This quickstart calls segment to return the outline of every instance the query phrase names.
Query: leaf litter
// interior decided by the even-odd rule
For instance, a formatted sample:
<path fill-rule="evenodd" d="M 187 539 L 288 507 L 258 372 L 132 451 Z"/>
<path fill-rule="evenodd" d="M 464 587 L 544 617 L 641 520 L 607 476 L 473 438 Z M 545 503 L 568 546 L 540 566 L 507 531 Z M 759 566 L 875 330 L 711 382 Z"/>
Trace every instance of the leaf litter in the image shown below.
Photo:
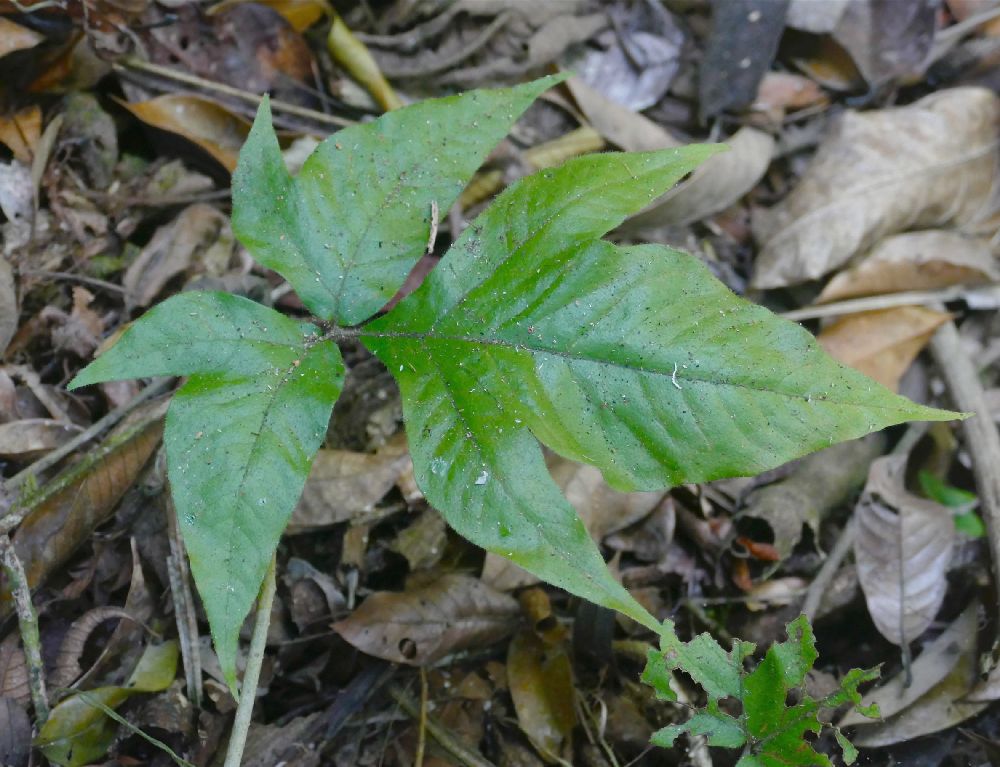
<path fill-rule="evenodd" d="M 783 14 L 748 3 L 461 2 L 383 3 L 378 13 L 338 7 L 355 46 L 336 50 L 326 8 L 320 3 L 227 3 L 209 12 L 146 2 L 99 9 L 85 33 L 67 44 L 14 9 L 4 9 L 0 68 L 24 88 L 0 116 L 4 258 L 0 273 L 0 334 L 8 364 L 35 371 L 34 385 L 16 376 L 2 387 L 4 477 L 44 465 L 16 484 L 14 543 L 32 579 L 45 645 L 56 648 L 91 616 L 117 618 L 93 625 L 79 657 L 90 668 L 102 648 L 155 647 L 177 636 L 180 586 L 159 563 L 135 560 L 129 537 L 141 535 L 140 552 L 167 551 L 164 527 L 135 522 L 165 492 L 155 408 L 114 436 L 80 434 L 142 389 L 107 387 L 67 396 L 64 384 L 119 327 L 185 286 L 221 285 L 298 317 L 302 306 L 274 273 L 253 262 L 229 234 L 228 177 L 260 91 L 271 90 L 282 143 L 312 141 L 390 105 L 384 86 L 403 104 L 460 87 L 512 85 L 552 64 L 584 75 L 531 109 L 487 166 L 479 202 L 543 163 L 553 145 L 560 159 L 607 145 L 636 150 L 723 139 L 731 147 L 614 233 L 683 246 L 738 288 L 753 280 L 761 303 L 783 307 L 996 282 L 996 62 L 983 53 L 1000 32 L 989 20 L 952 31 L 971 14 L 962 2 L 916 3 L 907 22 L 876 0 L 789 2 Z M 262 688 L 261 738 L 294 763 L 306 751 L 338 764 L 412 764 L 422 717 L 400 713 L 383 686 L 354 691 L 383 658 L 400 666 L 390 683 L 415 695 L 418 663 L 429 677 L 425 722 L 452 728 L 452 743 L 427 735 L 426 763 L 455 763 L 454 749 L 492 761 L 653 764 L 644 739 L 662 727 L 683 727 L 686 712 L 633 684 L 651 636 L 632 621 L 586 617 L 579 602 L 552 588 L 548 613 L 523 617 L 514 598 L 534 579 L 447 532 L 441 513 L 415 488 L 412 461 L 398 433 L 399 393 L 376 376 L 360 376 L 346 412 L 338 413 L 279 552 L 282 585 Z M 830 491 L 800 463 L 730 496 L 695 484 L 664 493 L 615 493 L 597 471 L 553 457 L 546 468 L 569 496 L 616 573 L 658 618 L 674 617 L 689 646 L 700 634 L 774 636 L 790 621 L 852 514 L 865 531 L 836 575 L 846 597 L 816 624 L 823 671 L 883 665 L 883 677 L 861 702 L 881 702 L 885 723 L 840 718 L 876 764 L 916 737 L 952 738 L 958 724 L 986 740 L 998 734 L 987 654 L 995 602 L 984 597 L 977 613 L 969 586 L 988 572 L 984 539 L 956 536 L 955 513 L 916 496 L 914 475 L 925 467 L 968 493 L 976 456 L 960 441 L 929 459 L 926 439 L 889 487 L 859 486 L 897 434 L 885 442 L 816 454 L 816 471 L 840 478 Z M 841 358 L 931 404 L 950 405 L 926 346 L 939 324 L 956 320 L 988 387 L 997 385 L 989 362 L 996 310 L 953 305 L 876 309 L 809 328 Z M 157 688 L 120 703 L 123 716 L 196 764 L 208 764 L 228 731 L 227 693 L 210 678 L 198 722 L 207 739 L 161 711 L 191 711 L 183 674 L 164 665 Z M 29 679 L 16 628 L 7 622 L 0 644 L 0 755 L 7 764 L 26 763 Z M 149 743 L 74 695 L 51 701 L 101 722 L 83 753 L 90 758 L 147 759 Z M 115 703 L 137 655 L 111 651 L 82 685 Z M 428 267 L 475 215 L 474 196 L 441 207 L 440 243 Z M 751 686 L 778 667 L 763 647 L 738 674 Z M 963 737 L 933 764 L 975 762 L 982 746 Z M 776 653 L 811 658 L 810 638 L 795 625 Z M 915 657 L 908 672 L 883 638 L 901 627 Z M 767 736 L 748 709 L 739 732 L 765 758 Z M 673 765 L 706 752 L 695 735 L 661 756 Z M 737 739 L 726 716 L 740 720 L 721 698 L 711 737 Z M 714 693 L 677 676 L 670 683 L 698 705 Z M 727 14 L 774 37 L 743 40 Z M 583 657 L 584 644 L 614 661 L 598 673 Z M 377 366 L 363 349 L 344 349 L 348 364 Z M 74 763 L 46 740 L 48 758 Z M 95 50 L 116 64 L 91 68 Z M 371 63 L 388 77 L 365 79 Z M 206 668 L 222 673 L 207 649 Z"/>

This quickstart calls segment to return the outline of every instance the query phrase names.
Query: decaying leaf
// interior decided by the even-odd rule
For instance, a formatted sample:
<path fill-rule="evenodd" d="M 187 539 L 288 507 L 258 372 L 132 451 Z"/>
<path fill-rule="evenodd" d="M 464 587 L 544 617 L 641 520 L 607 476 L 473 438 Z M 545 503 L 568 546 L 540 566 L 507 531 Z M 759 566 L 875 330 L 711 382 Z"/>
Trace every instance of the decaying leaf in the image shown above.
<path fill-rule="evenodd" d="M 766 113 L 778 123 L 786 113 L 825 102 L 826 97 L 819 85 L 812 79 L 792 73 L 773 71 L 767 73 L 761 81 L 752 108 Z"/>
<path fill-rule="evenodd" d="M 972 228 L 987 211 L 997 171 L 996 127 L 1000 113 L 1000 99 L 988 89 L 965 87 L 936 92 L 909 106 L 861 113 L 847 112 L 821 146 L 799 184 L 784 201 L 754 219 L 755 236 L 763 247 L 755 266 L 754 284 L 761 288 L 779 287 L 823 276 L 888 235 L 908 229 L 953 226 Z"/>
<path fill-rule="evenodd" d="M 901 3 L 890 0 L 849 0 L 832 35 L 851 55 L 857 67 L 871 87 L 876 88 L 894 79 L 920 72 L 933 43 L 940 3 L 936 0 L 911 0 Z"/>
<path fill-rule="evenodd" d="M 27 767 L 31 748 L 31 723 L 26 712 L 20 703 L 10 698 L 0 696 L 0 763 L 6 767 Z"/>
<path fill-rule="evenodd" d="M 735 203 L 758 183 L 770 165 L 775 146 L 775 139 L 769 134 L 751 127 L 743 127 L 727 141 L 729 151 L 709 158 L 693 172 L 690 178 L 672 189 L 646 209 L 627 220 L 623 227 L 627 231 L 670 225 L 682 226 L 698 221 Z"/>
<path fill-rule="evenodd" d="M 234 241 L 227 217 L 210 205 L 197 203 L 184 209 L 173 221 L 158 228 L 148 243 L 125 273 L 123 283 L 129 304 L 139 307 L 149 306 L 170 280 L 186 272 L 196 265 L 214 275 L 220 275 L 227 266 L 234 247 Z"/>
<path fill-rule="evenodd" d="M 44 36 L 33 30 L 18 24 L 4 17 L 0 17 L 0 58 L 16 51 L 34 47 L 44 40 Z"/>
<path fill-rule="evenodd" d="M 571 77 L 565 82 L 580 110 L 591 124 L 605 139 L 626 151 L 648 151 L 679 146 L 681 142 L 670 134 L 664 127 L 642 114 L 631 110 L 613 101 L 587 84 L 578 77 Z"/>
<path fill-rule="evenodd" d="M 137 420 L 125 425 L 102 446 L 91 452 L 77 464 L 66 470 L 41 489 L 36 496 L 25 499 L 31 508 L 13 539 L 15 549 L 25 568 L 29 584 L 35 588 L 54 570 L 64 564 L 76 548 L 88 539 L 93 530 L 107 518 L 122 495 L 131 487 L 139 473 L 159 443 L 162 432 L 162 402 L 138 414 Z M 5 587 L 0 593 L 0 616 L 6 615 L 10 608 L 10 596 Z"/>
<path fill-rule="evenodd" d="M 15 421 L 0 425 L 0 457 L 25 461 L 32 460 L 61 445 L 82 431 L 81 427 L 71 423 L 49 419 L 39 418 Z"/>
<path fill-rule="evenodd" d="M 411 571 L 432 567 L 441 560 L 447 541 L 447 528 L 443 517 L 435 509 L 427 509 L 418 516 L 415 521 L 400 532 L 389 547 L 406 558 Z"/>
<path fill-rule="evenodd" d="M 316 457 L 298 505 L 293 513 L 287 533 L 295 534 L 345 521 L 371 510 L 386 494 L 400 478 L 410 470 L 411 462 L 402 433 L 373 454 L 341 450 L 321 450 Z"/>
<path fill-rule="evenodd" d="M 880 241 L 860 263 L 835 275 L 827 284 L 815 303 L 825 303 L 863 296 L 914 290 L 930 290 L 958 284 L 980 284 L 1000 280 L 1000 271 L 988 240 L 984 238 L 967 236 L 947 230 L 928 230 L 895 235 Z"/>
<path fill-rule="evenodd" d="M 818 342 L 832 357 L 864 373 L 893 391 L 898 391 L 899 381 L 917 355 L 929 341 L 936 329 L 951 319 L 952 315 L 920 306 L 902 306 L 853 314 L 840 318 L 825 328 L 817 337 Z"/>
<path fill-rule="evenodd" d="M 287 562 L 283 578 L 290 594 L 289 608 L 292 620 L 301 632 L 321 620 L 328 620 L 346 606 L 346 600 L 334 580 L 328 575 L 320 571 L 304 560 L 294 557 Z"/>
<path fill-rule="evenodd" d="M 221 105 L 205 97 L 179 93 L 161 95 L 145 101 L 119 102 L 140 120 L 155 128 L 176 134 L 199 146 L 230 172 L 235 171 L 240 148 L 248 135 L 250 126 L 246 120 L 234 114 Z"/>
<path fill-rule="evenodd" d="M 9 148 L 17 160 L 22 163 L 31 164 L 35 148 L 41 136 L 42 115 L 40 107 L 36 105 L 32 105 L 20 110 L 10 116 L 0 117 L 0 142 Z"/>
<path fill-rule="evenodd" d="M 881 453 L 884 439 L 877 434 L 863 439 L 836 445 L 797 461 L 786 478 L 755 490 L 748 498 L 742 515 L 762 519 L 770 525 L 774 533 L 773 544 L 779 556 L 783 559 L 789 555 L 800 540 L 804 525 L 810 526 L 816 536 L 822 520 L 828 513 L 844 503 L 863 485 L 871 462 Z"/>
<path fill-rule="evenodd" d="M 576 720 L 574 702 L 576 691 L 574 686 L 570 659 L 561 645 L 547 646 L 533 631 L 525 630 L 518 633 L 511 642 L 507 657 L 507 676 L 519 726 L 532 743 L 547 760 L 558 761 L 564 756 L 564 747 L 568 745 Z"/>
<path fill-rule="evenodd" d="M 515 628 L 519 607 L 514 599 L 491 588 L 477 579 L 451 573 L 417 588 L 400 592 L 377 592 L 368 597 L 349 617 L 334 624 L 334 628 L 343 638 L 363 652 L 394 662 L 412 665 L 425 665 L 461 649 L 492 643 L 504 638 Z"/>
<path fill-rule="evenodd" d="M 946 572 L 951 559 L 955 530 L 951 512 L 942 505 L 910 494 L 903 485 L 907 456 L 891 455 L 877 459 L 872 465 L 867 485 L 855 511 L 858 527 L 854 550 L 859 580 L 872 618 L 876 627 L 885 638 L 897 645 L 914 640 L 922 634 L 934 619 L 943 601 L 947 589 Z"/>
<path fill-rule="evenodd" d="M 935 639 L 927 644 L 911 665 L 909 674 L 902 672 L 871 689 L 862 698 L 862 706 L 878 705 L 881 719 L 891 721 L 893 717 L 913 706 L 920 706 L 921 699 L 951 673 L 962 657 L 976 651 L 978 603 L 974 602 L 968 607 Z M 839 721 L 839 726 L 862 725 L 873 726 L 871 720 L 851 710 Z"/>
<path fill-rule="evenodd" d="M 8 634 L 0 644 L 0 698 L 8 698 L 26 706 L 30 704 L 31 700 L 26 659 L 20 644 L 19 633 L 15 630 Z"/>

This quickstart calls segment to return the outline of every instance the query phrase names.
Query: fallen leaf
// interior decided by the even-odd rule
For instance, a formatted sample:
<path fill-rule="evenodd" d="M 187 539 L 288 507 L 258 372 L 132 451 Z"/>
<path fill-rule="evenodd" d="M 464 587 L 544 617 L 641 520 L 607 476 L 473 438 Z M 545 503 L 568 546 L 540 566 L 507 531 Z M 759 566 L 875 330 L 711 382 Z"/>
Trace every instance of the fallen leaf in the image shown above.
<path fill-rule="evenodd" d="M 33 460 L 62 445 L 81 432 L 82 428 L 74 424 L 50 419 L 39 418 L 14 421 L 0 425 L 0 457 L 24 461 Z"/>
<path fill-rule="evenodd" d="M 630 232 L 647 228 L 671 225 L 681 226 L 693 223 L 731 206 L 757 185 L 770 165 L 775 146 L 775 139 L 769 134 L 751 127 L 743 127 L 727 141 L 730 150 L 711 157 L 697 168 L 689 179 L 676 186 L 647 208 L 629 219 L 623 224 L 622 229 Z"/>
<path fill-rule="evenodd" d="M 755 266 L 754 285 L 760 288 L 775 288 L 821 277 L 887 236 L 907 229 L 949 226 L 972 227 L 988 208 L 997 169 L 996 127 L 1000 114 L 1000 99 L 987 89 L 968 87 L 939 91 L 909 106 L 861 113 L 847 112 L 821 146 L 796 188 L 778 205 L 754 218 L 755 238 L 763 245 Z"/>
<path fill-rule="evenodd" d="M 28 28 L 15 23 L 4 17 L 0 17 L 0 58 L 17 51 L 34 47 L 44 40 L 44 36 Z"/>
<path fill-rule="evenodd" d="M 754 110 L 765 112 L 779 123 L 786 113 L 827 102 L 826 95 L 816 82 L 809 78 L 789 72 L 772 71 L 767 73 L 761 81 L 752 106 Z"/>
<path fill-rule="evenodd" d="M 434 509 L 427 509 L 420 514 L 413 523 L 404 528 L 390 545 L 390 548 L 406 558 L 411 572 L 432 567 L 442 559 L 447 541 L 447 526 L 441 514 Z"/>
<path fill-rule="evenodd" d="M 831 37 L 823 36 L 818 39 L 811 37 L 792 45 L 789 57 L 796 66 L 824 88 L 842 93 L 855 92 L 864 86 L 864 80 L 849 53 Z M 816 6 L 823 3 L 811 3 Z"/>
<path fill-rule="evenodd" d="M 815 537 L 818 533 L 820 524 L 829 513 L 849 500 L 864 483 L 871 463 L 881 453 L 884 439 L 874 435 L 863 439 L 837 444 L 796 461 L 785 478 L 754 490 L 748 497 L 741 516 L 765 520 L 773 531 L 773 544 L 781 560 L 788 557 L 801 538 L 804 525 L 811 528 Z"/>
<path fill-rule="evenodd" d="M 331 8 L 327 0 L 256 0 L 258 4 L 265 5 L 276 11 L 298 32 L 303 32 L 323 17 L 330 14 Z M 207 10 L 208 15 L 215 15 L 246 0 L 223 0 Z"/>
<path fill-rule="evenodd" d="M 0 763 L 6 767 L 27 767 L 31 749 L 31 723 L 26 712 L 20 703 L 10 698 L 0 696 Z"/>
<path fill-rule="evenodd" d="M 34 588 L 65 563 L 78 546 L 87 541 L 94 529 L 110 515 L 121 496 L 130 488 L 159 443 L 163 426 L 162 417 L 165 404 L 161 402 L 137 412 L 134 420 L 124 424 L 99 447 L 89 451 L 85 457 L 49 482 L 38 491 L 23 499 L 28 508 L 27 515 L 17 530 L 13 540 L 16 552 L 24 565 L 29 585 Z M 6 616 L 11 607 L 9 590 L 4 586 L 0 591 L 0 617 Z"/>
<path fill-rule="evenodd" d="M 442 576 L 426 585 L 401 592 L 377 592 L 369 596 L 349 617 L 334 624 L 333 629 L 348 642 L 363 652 L 393 662 L 411 665 L 426 665 L 458 650 L 490 644 L 503 638 L 515 629 L 519 606 L 514 599 L 491 588 L 477 579 L 462 575 L 451 574 Z"/>
<path fill-rule="evenodd" d="M 918 657 L 911 663 L 909 676 L 903 671 L 866 692 L 862 699 L 861 707 L 878 706 L 881 719 L 887 720 L 916 703 L 944 679 L 954 668 L 962 656 L 976 651 L 978 612 L 978 602 L 973 602 L 934 640 L 926 644 Z M 871 725 L 871 720 L 852 709 L 837 724 L 841 727 L 864 724 Z"/>
<path fill-rule="evenodd" d="M 0 117 L 0 142 L 9 148 L 16 159 L 22 163 L 30 164 L 33 158 L 35 148 L 41 136 L 42 115 L 40 107 L 36 105 L 32 105 L 20 110 L 9 117 Z M 0 37 L 4 33 L 0 29 Z"/>
<path fill-rule="evenodd" d="M 301 498 L 292 516 L 287 532 L 295 534 L 349 520 L 372 509 L 410 468 L 411 463 L 404 436 L 400 435 L 373 454 L 341 450 L 320 450 L 315 459 Z"/>
<path fill-rule="evenodd" d="M 816 299 L 816 303 L 825 303 L 863 296 L 914 290 L 931 290 L 959 284 L 979 284 L 1000 281 L 1000 272 L 988 240 L 945 230 L 928 230 L 895 235 L 880 241 L 860 263 L 835 275 Z"/>
<path fill-rule="evenodd" d="M 588 85 L 578 77 L 571 77 L 565 82 L 580 110 L 591 124 L 605 139 L 626 151 L 649 151 L 680 146 L 681 142 L 669 133 L 666 128 L 642 114 L 627 108 L 613 101 Z"/>
<path fill-rule="evenodd" d="M 345 608 L 346 600 L 334 580 L 328 575 L 319 571 L 309 563 L 296 557 L 291 557 L 285 568 L 283 578 L 290 595 L 289 607 L 292 620 L 302 634 L 309 627 L 321 621 L 327 621 Z"/>
<path fill-rule="evenodd" d="M 227 217 L 211 206 L 203 203 L 197 203 L 187 207 L 171 222 L 157 229 L 150 240 L 127 270 L 122 282 L 130 306 L 148 307 L 172 279 L 197 267 L 216 277 L 225 271 L 233 252 L 235 243 Z"/>
<path fill-rule="evenodd" d="M 898 78 L 920 73 L 934 40 L 939 0 L 910 0 L 901 4 L 895 0 L 849 0 L 832 35 L 849 53 L 870 87 L 876 88 Z"/>
<path fill-rule="evenodd" d="M 712 28 L 704 55 L 699 68 L 699 109 L 702 120 L 728 110 L 741 108 L 750 105 L 756 95 L 760 81 L 771 66 L 785 25 L 785 17 L 790 0 L 712 0 Z"/>
<path fill-rule="evenodd" d="M 898 391 L 899 381 L 917 355 L 930 340 L 936 329 L 951 319 L 951 315 L 920 306 L 903 306 L 848 315 L 838 319 L 822 330 L 817 339 L 821 346 L 837 360 L 864 373 L 893 391 Z"/>
<path fill-rule="evenodd" d="M 0 698 L 11 699 L 24 706 L 31 704 L 31 696 L 29 684 L 27 662 L 21 646 L 18 632 L 12 631 L 0 644 Z"/>
<path fill-rule="evenodd" d="M 903 485 L 907 458 L 903 455 L 888 455 L 873 461 L 867 484 L 855 510 L 858 527 L 854 548 L 858 576 L 874 625 L 885 638 L 897 645 L 914 640 L 924 632 L 934 619 L 943 601 L 947 588 L 947 569 L 951 559 L 955 530 L 951 513 L 943 505 L 912 495 Z"/>
<path fill-rule="evenodd" d="M 180 136 L 202 148 L 231 173 L 236 167 L 239 151 L 249 132 L 250 124 L 218 103 L 204 97 L 187 94 L 176 93 L 162 95 L 145 101 L 129 102 L 118 100 L 124 107 L 140 120 L 151 126 Z"/>
<path fill-rule="evenodd" d="M 525 630 L 517 634 L 511 642 L 507 657 L 507 676 L 519 726 L 543 757 L 551 761 L 561 761 L 564 756 L 564 746 L 569 746 L 571 733 L 576 723 L 574 703 L 576 693 L 572 676 L 572 665 L 562 645 L 548 646 L 532 631 Z"/>
<path fill-rule="evenodd" d="M 833 31 L 839 22 L 850 0 L 824 0 L 820 3 L 815 0 L 791 0 L 786 17 L 787 26 L 815 34 L 825 34 Z"/>

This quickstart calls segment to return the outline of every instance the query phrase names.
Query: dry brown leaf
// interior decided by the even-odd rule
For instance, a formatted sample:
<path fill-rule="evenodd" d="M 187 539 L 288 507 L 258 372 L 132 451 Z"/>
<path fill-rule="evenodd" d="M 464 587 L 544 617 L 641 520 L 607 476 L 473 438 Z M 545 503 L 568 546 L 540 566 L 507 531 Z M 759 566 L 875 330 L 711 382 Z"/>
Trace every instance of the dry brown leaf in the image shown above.
<path fill-rule="evenodd" d="M 411 464 L 404 434 L 400 434 L 373 454 L 339 450 L 321 450 L 316 457 L 299 503 L 292 516 L 287 532 L 294 534 L 339 523 L 371 510 L 409 469 Z"/>
<path fill-rule="evenodd" d="M 626 151 L 649 151 L 680 146 L 681 142 L 670 134 L 665 128 L 643 115 L 613 101 L 591 87 L 577 77 L 573 77 L 565 82 L 579 108 L 591 124 L 605 139 Z"/>
<path fill-rule="evenodd" d="M 25 499 L 30 510 L 14 536 L 15 549 L 25 568 L 29 585 L 34 588 L 44 581 L 50 573 L 64 564 L 79 545 L 88 540 L 93 530 L 109 516 L 120 498 L 132 485 L 159 443 L 162 433 L 164 403 L 157 403 L 138 412 L 132 421 L 124 425 L 101 446 L 90 451 L 82 460 L 59 475 L 40 490 L 36 496 Z M 10 595 L 5 586 L 0 592 L 0 618 L 10 611 Z"/>
<path fill-rule="evenodd" d="M 889 455 L 878 459 L 872 465 L 868 482 L 855 510 L 858 527 L 854 548 L 858 576 L 874 625 L 885 638 L 897 645 L 914 640 L 922 634 L 934 619 L 943 601 L 947 588 L 946 572 L 951 559 L 955 528 L 951 512 L 943 505 L 912 495 L 903 485 L 907 459 L 906 455 Z"/>
<path fill-rule="evenodd" d="M 405 557 L 411 571 L 427 569 L 437 564 L 442 559 L 447 541 L 447 528 L 444 519 L 436 509 L 427 509 L 418 516 L 415 521 L 401 531 L 390 545 L 391 549 Z"/>
<path fill-rule="evenodd" d="M 0 425 L 0 457 L 21 460 L 32 460 L 64 444 L 70 439 L 81 432 L 82 428 L 74 424 L 50 419 L 37 418 L 14 421 Z"/>
<path fill-rule="evenodd" d="M 220 104 L 204 97 L 185 94 L 166 94 L 145 101 L 120 103 L 140 120 L 156 128 L 179 135 L 202 148 L 230 172 L 234 171 L 238 160 L 239 150 L 248 135 L 250 126 L 246 120 L 234 114 Z"/>
<path fill-rule="evenodd" d="M 710 158 L 697 168 L 688 180 L 681 183 L 643 211 L 630 218 L 622 227 L 628 231 L 669 225 L 680 226 L 692 223 L 724 209 L 735 203 L 757 184 L 769 167 L 774 151 L 775 139 L 769 134 L 751 127 L 743 127 L 727 141 L 730 150 Z"/>
<path fill-rule="evenodd" d="M 130 265 L 123 278 L 127 299 L 132 306 L 148 307 L 171 279 L 186 273 L 196 265 L 216 276 L 224 271 L 232 254 L 234 242 L 227 217 L 210 205 L 198 203 L 187 207 L 171 222 L 158 228 L 134 262 Z"/>
<path fill-rule="evenodd" d="M 939 4 L 938 0 L 911 0 L 901 3 L 884 0 L 849 0 L 833 32 L 834 39 L 847 50 L 870 87 L 876 88 L 892 80 L 921 73 L 934 40 Z"/>
<path fill-rule="evenodd" d="M 26 658 L 21 646 L 18 633 L 14 629 L 0 644 L 0 697 L 12 699 L 23 705 L 28 705 L 31 701 L 31 696 Z"/>
<path fill-rule="evenodd" d="M 322 620 L 329 620 L 346 607 L 346 600 L 334 580 L 328 575 L 319 571 L 306 561 L 292 556 L 285 567 L 283 579 L 290 595 L 289 607 L 292 620 L 302 634 L 309 627 Z"/>
<path fill-rule="evenodd" d="M 929 341 L 935 330 L 950 319 L 951 315 L 920 306 L 904 306 L 853 314 L 840 318 L 822 330 L 817 339 L 821 346 L 837 360 L 865 374 L 894 391 L 898 390 L 899 381 L 917 355 Z"/>
<path fill-rule="evenodd" d="M 324 16 L 329 15 L 331 8 L 327 0 L 256 0 L 259 4 L 267 6 L 278 12 L 298 32 L 303 32 Z M 223 0 L 207 10 L 208 15 L 214 15 L 220 13 L 246 0 Z"/>
<path fill-rule="evenodd" d="M 27 767 L 31 750 L 32 726 L 24 707 L 12 698 L 0 697 L 0 763 L 6 767 Z"/>
<path fill-rule="evenodd" d="M 909 229 L 951 226 L 971 228 L 989 212 L 997 171 L 996 128 L 1000 114 L 1000 98 L 985 88 L 964 87 L 936 92 L 909 106 L 861 113 L 847 112 L 823 143 L 798 185 L 784 201 L 754 218 L 755 237 L 763 247 L 755 265 L 754 286 L 761 288 L 774 288 L 822 277 L 888 235 Z"/>
<path fill-rule="evenodd" d="M 44 36 L 28 28 L 15 23 L 4 17 L 0 17 L 0 58 L 17 51 L 34 47 L 44 40 Z"/>
<path fill-rule="evenodd" d="M 507 658 L 507 676 L 519 726 L 532 743 L 547 760 L 557 761 L 570 756 L 563 751 L 570 746 L 570 735 L 576 723 L 574 702 L 576 694 L 569 657 L 561 646 L 548 646 L 533 632 L 526 630 L 517 634 L 511 642 Z"/>
<path fill-rule="evenodd" d="M 41 136 L 42 115 L 40 107 L 36 105 L 31 105 L 15 113 L 9 117 L 0 117 L 0 142 L 7 146 L 18 161 L 28 164 L 32 161 L 34 150 Z"/>
<path fill-rule="evenodd" d="M 841 93 L 855 91 L 864 86 L 864 80 L 849 53 L 829 36 L 822 36 L 815 42 L 810 40 L 804 51 L 793 53 L 791 57 L 795 65 L 823 87 Z"/>
<path fill-rule="evenodd" d="M 865 707 L 878 704 L 881 718 L 889 719 L 919 701 L 924 695 L 949 675 L 963 654 L 975 652 L 977 639 L 978 603 L 973 602 L 935 639 L 924 646 L 919 656 L 912 662 L 909 675 L 903 671 L 866 692 L 860 704 Z M 851 709 L 837 725 L 841 727 L 864 724 L 873 725 L 872 720 Z"/>
<path fill-rule="evenodd" d="M 334 624 L 333 628 L 348 642 L 363 652 L 392 662 L 424 666 L 458 650 L 495 643 L 515 629 L 519 606 L 514 599 L 491 588 L 477 579 L 462 575 L 449 574 L 423 586 L 401 592 L 377 592 L 368 597 L 349 617 Z"/>
<path fill-rule="evenodd" d="M 773 71 L 766 74 L 760 83 L 752 109 L 765 112 L 779 120 L 788 112 L 794 111 L 827 102 L 827 96 L 814 80 L 794 73 Z"/>

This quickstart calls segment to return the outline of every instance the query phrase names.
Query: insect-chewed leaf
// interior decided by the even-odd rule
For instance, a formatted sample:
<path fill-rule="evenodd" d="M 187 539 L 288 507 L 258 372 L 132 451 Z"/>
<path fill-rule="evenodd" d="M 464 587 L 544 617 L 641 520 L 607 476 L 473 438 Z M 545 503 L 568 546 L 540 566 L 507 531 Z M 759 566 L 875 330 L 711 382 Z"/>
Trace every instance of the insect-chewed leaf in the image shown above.
<path fill-rule="evenodd" d="M 285 275 L 306 305 L 318 316 L 348 325 L 363 321 L 382 307 L 400 286 L 427 244 L 433 205 L 446 212 L 491 149 L 503 138 L 512 124 L 540 93 L 563 79 L 555 75 L 509 89 L 472 91 L 443 99 L 429 100 L 385 114 L 373 123 L 346 128 L 323 142 L 294 179 L 288 174 L 281 157 L 267 101 L 262 103 L 233 179 L 233 229 L 260 263 Z"/>
<path fill-rule="evenodd" d="M 597 239 L 629 213 L 644 206 L 718 148 L 691 145 L 683 149 L 641 154 L 591 156 L 532 176 L 507 191 L 463 234 L 419 289 L 389 314 L 364 327 L 361 337 L 400 380 L 417 479 L 429 499 L 461 534 L 553 583 L 648 623 L 648 616 L 610 583 L 598 554 L 547 475 L 533 437 L 567 457 L 597 466 L 616 489 L 654 489 L 679 483 L 761 472 L 818 448 L 909 419 L 951 419 L 955 414 L 923 407 L 899 397 L 825 355 L 806 331 L 732 294 L 693 257 L 657 246 L 619 248 Z"/>
<path fill-rule="evenodd" d="M 220 663 L 231 687 L 235 690 L 235 662 L 239 630 L 260 588 L 268 563 L 300 495 L 313 458 L 323 440 L 332 408 L 342 386 L 344 369 L 338 348 L 329 340 L 319 340 L 316 328 L 306 323 L 298 323 L 254 302 L 226 294 L 185 293 L 165 301 L 134 323 L 118 342 L 74 379 L 71 388 L 100 381 L 148 375 L 191 375 L 170 404 L 164 436 L 172 491 L 193 574 L 207 614 Z"/>

